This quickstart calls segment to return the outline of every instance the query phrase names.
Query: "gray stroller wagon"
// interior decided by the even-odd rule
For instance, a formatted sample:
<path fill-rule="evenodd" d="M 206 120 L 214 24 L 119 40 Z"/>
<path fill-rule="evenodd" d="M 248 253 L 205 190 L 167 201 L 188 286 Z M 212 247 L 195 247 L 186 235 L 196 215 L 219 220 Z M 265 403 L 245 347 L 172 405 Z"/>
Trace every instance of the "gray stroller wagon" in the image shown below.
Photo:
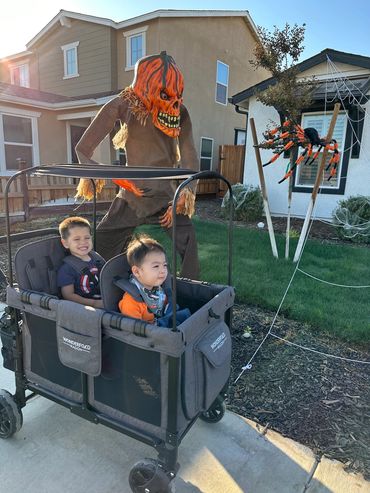
<path fill-rule="evenodd" d="M 11 240 L 36 237 L 49 232 L 44 230 L 11 235 L 7 201 L 10 184 L 18 177 L 29 174 L 91 178 L 93 185 L 96 178 L 153 179 L 170 179 L 183 180 L 174 195 L 174 212 L 180 190 L 194 179 L 215 178 L 228 182 L 218 173 L 208 172 L 193 173 L 183 169 L 137 168 L 97 165 L 53 165 L 32 167 L 21 171 L 10 178 L 5 191 L 9 263 L 7 295 L 7 307 L 0 323 L 4 367 L 15 372 L 16 391 L 14 395 L 0 389 L 0 438 L 9 438 L 22 427 L 22 409 L 33 396 L 38 394 L 66 407 L 73 413 L 94 423 L 102 424 L 154 447 L 158 454 L 158 459 L 144 459 L 133 466 L 129 476 L 130 489 L 135 493 L 165 493 L 174 491 L 174 479 L 178 470 L 178 447 L 198 417 L 210 423 L 218 422 L 225 413 L 225 400 L 230 370 L 231 350 L 230 327 L 234 293 L 231 283 L 231 268 L 232 214 L 229 227 L 229 278 L 227 287 L 172 276 L 174 314 L 172 328 L 160 327 L 120 315 L 117 305 L 123 293 L 119 281 L 128 278 L 129 268 L 122 254 L 108 261 L 101 271 L 101 291 L 105 309 L 96 309 L 58 298 L 56 273 L 66 255 L 58 236 L 50 236 L 27 243 L 17 251 L 14 261 L 17 284 L 13 283 Z M 176 327 L 176 301 L 180 306 L 189 308 L 192 316 Z M 172 272 L 176 273 L 176 253 L 173 247 Z M 176 216 L 173 212 L 173 239 L 176 233 Z M 96 195 L 94 201 L 94 234 L 96 223 Z"/>

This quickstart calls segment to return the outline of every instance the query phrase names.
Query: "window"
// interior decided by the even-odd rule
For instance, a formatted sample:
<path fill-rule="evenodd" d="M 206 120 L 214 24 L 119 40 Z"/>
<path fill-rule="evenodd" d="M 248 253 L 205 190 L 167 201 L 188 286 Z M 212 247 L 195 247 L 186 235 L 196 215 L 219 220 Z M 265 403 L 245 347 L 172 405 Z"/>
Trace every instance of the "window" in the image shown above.
<path fill-rule="evenodd" d="M 39 163 L 37 129 L 37 122 L 35 117 L 25 116 L 26 115 L 4 114 L 0 113 L 0 153 L 1 171 L 11 171 L 18 170 L 18 165 L 17 158 L 23 159 L 31 166 Z"/>
<path fill-rule="evenodd" d="M 213 148 L 213 140 L 214 139 L 201 137 L 201 141 L 200 162 L 200 171 L 211 170 L 212 166 Z"/>
<path fill-rule="evenodd" d="M 217 61 L 216 87 L 216 102 L 225 105 L 227 104 L 228 83 L 229 77 L 229 66 L 223 63 L 224 62 Z"/>
<path fill-rule="evenodd" d="M 29 80 L 29 67 L 27 63 L 24 63 L 16 65 L 10 67 L 11 84 L 12 84 L 24 87 L 30 87 Z"/>
<path fill-rule="evenodd" d="M 147 26 L 140 28 L 124 33 L 124 37 L 126 38 L 126 65 L 125 70 L 132 70 L 138 60 L 146 55 L 146 36 Z"/>
<path fill-rule="evenodd" d="M 79 45 L 79 41 L 77 42 L 71 43 L 67 45 L 62 46 L 61 48 L 63 52 L 64 60 L 64 79 L 72 78 L 79 76 L 78 69 L 78 63 L 77 48 Z"/>
<path fill-rule="evenodd" d="M 234 145 L 245 145 L 246 141 L 246 130 L 242 129 L 234 129 L 235 133 L 234 138 Z"/>
<path fill-rule="evenodd" d="M 337 168 L 336 175 L 329 180 L 330 174 L 330 170 L 324 172 L 324 178 L 322 187 L 328 189 L 337 189 L 341 186 L 340 181 L 343 159 L 343 153 L 346 130 L 346 114 L 339 114 L 336 123 L 334 130 L 333 137 L 338 143 L 338 149 L 341 154 L 341 158 Z M 299 192 L 299 187 L 308 187 L 312 188 L 315 182 L 321 159 L 322 152 L 312 165 L 298 165 L 295 180 L 295 190 Z M 310 113 L 302 115 L 302 124 L 303 128 L 307 128 L 312 127 L 316 129 L 321 137 L 323 137 L 327 134 L 330 124 L 332 116 L 332 113 Z M 332 154 L 328 152 L 327 163 L 330 159 Z"/>

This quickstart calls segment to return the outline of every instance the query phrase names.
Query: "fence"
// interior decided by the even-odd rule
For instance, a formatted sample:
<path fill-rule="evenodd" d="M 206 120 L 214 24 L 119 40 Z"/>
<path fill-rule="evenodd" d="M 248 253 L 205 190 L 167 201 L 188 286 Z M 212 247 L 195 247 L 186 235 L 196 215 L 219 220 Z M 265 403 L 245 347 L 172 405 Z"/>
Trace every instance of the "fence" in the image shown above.
<path fill-rule="evenodd" d="M 79 179 L 65 177 L 43 176 L 29 176 L 23 175 L 11 184 L 9 192 L 9 211 L 11 216 L 23 216 L 25 220 L 36 216 L 50 213 L 52 207 L 54 213 L 66 211 L 75 206 L 74 197 Z M 243 172 L 244 146 L 232 146 L 225 145 L 220 147 L 220 171 L 232 184 L 242 181 Z M 225 186 L 216 179 L 201 180 L 198 185 L 197 194 L 201 196 L 223 194 Z M 116 185 L 108 180 L 97 200 L 98 208 L 105 210 L 115 197 L 117 189 Z M 0 217 L 4 216 L 5 210 L 4 192 L 9 176 L 0 176 Z M 22 170 L 27 167 L 25 161 L 20 161 L 19 166 Z"/>
<path fill-rule="evenodd" d="M 245 145 L 221 145 L 219 148 L 220 163 L 219 168 L 219 172 L 232 184 L 241 183 L 243 182 L 244 166 L 244 161 Z M 222 197 L 227 190 L 227 186 L 224 182 L 220 182 L 220 190 L 219 192 Z"/>
<path fill-rule="evenodd" d="M 44 176 L 29 176 L 23 175 L 12 183 L 10 187 L 8 196 L 9 212 L 11 216 L 23 216 L 27 221 L 30 217 L 50 213 L 50 207 L 59 211 L 67 210 L 75 206 L 74 200 L 78 179 L 66 177 Z M 116 194 L 117 186 L 111 182 L 108 181 L 96 200 L 101 209 L 106 207 L 112 201 Z M 0 216 L 4 216 L 5 210 L 5 189 L 9 176 L 0 176 Z M 22 161 L 19 166 L 22 170 L 27 167 L 26 163 Z"/>

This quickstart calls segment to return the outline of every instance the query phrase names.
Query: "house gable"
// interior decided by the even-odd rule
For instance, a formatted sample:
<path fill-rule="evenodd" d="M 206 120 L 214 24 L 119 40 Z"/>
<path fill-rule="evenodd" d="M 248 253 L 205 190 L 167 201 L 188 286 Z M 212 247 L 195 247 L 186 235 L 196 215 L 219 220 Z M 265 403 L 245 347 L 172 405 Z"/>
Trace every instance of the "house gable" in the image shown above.
<path fill-rule="evenodd" d="M 335 63 L 336 70 L 344 69 L 346 77 L 350 74 L 357 75 L 370 75 L 370 57 L 361 56 L 329 49 L 326 49 L 318 54 L 298 64 L 297 67 L 301 76 L 304 77 L 314 75 L 318 75 L 318 79 L 322 79 L 328 72 L 328 58 Z M 276 84 L 276 78 L 271 77 L 234 95 L 230 99 L 230 103 L 244 107 L 248 107 L 248 99 L 253 96 L 258 92 L 265 90 L 270 86 Z M 325 78 L 330 78 L 330 73 Z"/>

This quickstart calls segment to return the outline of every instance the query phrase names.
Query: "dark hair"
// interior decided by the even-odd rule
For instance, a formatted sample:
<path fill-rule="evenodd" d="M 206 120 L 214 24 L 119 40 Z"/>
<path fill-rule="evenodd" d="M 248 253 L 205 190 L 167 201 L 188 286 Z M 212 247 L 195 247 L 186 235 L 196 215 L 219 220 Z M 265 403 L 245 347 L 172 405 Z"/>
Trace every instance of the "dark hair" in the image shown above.
<path fill-rule="evenodd" d="M 84 218 L 76 216 L 74 217 L 69 217 L 63 220 L 59 225 L 59 232 L 62 239 L 67 239 L 70 233 L 70 230 L 75 227 L 85 227 L 89 229 L 90 235 L 91 233 L 91 226 L 88 220 Z"/>
<path fill-rule="evenodd" d="M 147 254 L 153 252 L 161 252 L 165 254 L 165 251 L 161 244 L 152 238 L 147 235 L 143 234 L 138 236 L 133 237 L 129 244 L 126 251 L 128 263 L 129 263 L 130 267 L 135 266 L 140 266 L 144 260 Z"/>

